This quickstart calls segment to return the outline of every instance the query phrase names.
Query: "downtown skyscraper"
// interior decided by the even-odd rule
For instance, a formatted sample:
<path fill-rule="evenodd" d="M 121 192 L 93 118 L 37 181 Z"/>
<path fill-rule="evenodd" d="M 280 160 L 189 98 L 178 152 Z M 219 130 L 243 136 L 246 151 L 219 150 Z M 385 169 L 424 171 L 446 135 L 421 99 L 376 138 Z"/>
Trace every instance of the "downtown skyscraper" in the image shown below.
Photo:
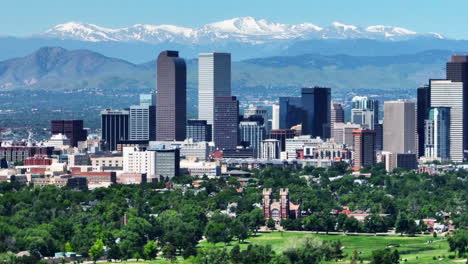
<path fill-rule="evenodd" d="M 198 120 L 206 120 L 208 125 L 213 125 L 214 120 L 215 98 L 218 97 L 226 97 L 231 96 L 231 53 L 201 53 L 199 56 L 199 61 L 198 80 L 199 84 L 198 95 L 199 102 L 198 103 Z"/>
<path fill-rule="evenodd" d="M 159 54 L 157 61 L 157 93 L 156 114 L 157 118 L 156 133 L 156 140 L 161 141 L 183 141 L 186 137 L 186 65 L 185 60 L 179 57 L 178 51 L 164 51 Z"/>
<path fill-rule="evenodd" d="M 400 100 L 396 101 L 388 101 L 384 102 L 384 121 L 383 132 L 384 142 L 383 150 L 395 153 L 411 153 L 416 154 L 416 107 L 414 102 Z"/>
<path fill-rule="evenodd" d="M 305 112 L 305 118 L 302 124 L 302 134 L 309 135 L 314 137 L 329 138 L 330 136 L 331 108 L 331 88 L 315 87 L 313 88 L 302 88 L 301 93 L 301 97 L 302 107 Z"/>

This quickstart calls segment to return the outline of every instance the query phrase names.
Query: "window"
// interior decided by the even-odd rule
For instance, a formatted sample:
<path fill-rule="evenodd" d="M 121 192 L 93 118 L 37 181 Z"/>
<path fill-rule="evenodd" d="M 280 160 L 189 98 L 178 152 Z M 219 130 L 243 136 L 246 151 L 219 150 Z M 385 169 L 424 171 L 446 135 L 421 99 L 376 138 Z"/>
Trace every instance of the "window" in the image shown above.
<path fill-rule="evenodd" d="M 279 210 L 277 209 L 273 209 L 272 212 L 272 218 L 279 218 Z"/>

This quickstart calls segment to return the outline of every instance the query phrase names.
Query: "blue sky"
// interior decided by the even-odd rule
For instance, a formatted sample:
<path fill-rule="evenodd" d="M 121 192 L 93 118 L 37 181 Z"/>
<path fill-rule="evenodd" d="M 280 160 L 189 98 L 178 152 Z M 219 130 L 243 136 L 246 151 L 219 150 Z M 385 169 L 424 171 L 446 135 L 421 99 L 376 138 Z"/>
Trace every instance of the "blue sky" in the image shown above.
<path fill-rule="evenodd" d="M 70 21 L 88 22 L 107 27 L 124 27 L 139 23 L 150 24 L 173 24 L 190 27 L 197 27 L 207 23 L 242 16 L 251 16 L 289 24 L 308 22 L 322 26 L 326 26 L 335 21 L 362 26 L 381 24 L 399 26 L 420 32 L 438 32 L 451 38 L 468 39 L 468 17 L 465 12 L 468 8 L 468 0 L 287 0 L 126 0 L 0 0 L 0 35 L 10 35 L 23 36 L 46 30 L 54 25 Z"/>

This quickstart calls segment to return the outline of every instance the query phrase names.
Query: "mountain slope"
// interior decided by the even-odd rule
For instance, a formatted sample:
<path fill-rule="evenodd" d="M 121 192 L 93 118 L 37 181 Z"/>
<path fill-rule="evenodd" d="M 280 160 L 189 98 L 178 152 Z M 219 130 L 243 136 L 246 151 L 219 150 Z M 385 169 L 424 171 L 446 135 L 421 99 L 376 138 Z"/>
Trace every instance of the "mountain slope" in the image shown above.
<path fill-rule="evenodd" d="M 418 33 L 404 28 L 380 25 L 366 27 L 362 27 L 335 22 L 329 26 L 323 28 L 310 23 L 305 23 L 293 25 L 270 22 L 264 19 L 256 19 L 252 17 L 240 17 L 208 24 L 198 28 L 189 28 L 172 25 L 147 25 L 137 24 L 130 27 L 113 29 L 87 23 L 71 22 L 57 25 L 37 35 L 40 37 L 44 37 L 95 42 L 105 42 L 109 41 L 124 42 L 143 42 L 155 44 L 160 44 L 165 42 L 198 44 L 234 42 L 249 43 L 254 45 L 275 42 L 283 40 L 308 39 L 365 39 L 388 40 L 394 41 L 399 40 L 406 40 L 422 36 L 440 39 L 445 38 L 441 35 L 436 33 Z"/>
<path fill-rule="evenodd" d="M 297 56 L 286 56 L 251 59 L 233 63 L 232 67 L 233 75 L 233 86 L 236 92 L 242 96 L 259 99 L 264 98 L 275 98 L 280 95 L 290 93 L 286 87 L 296 90 L 303 86 L 322 85 L 332 87 L 335 92 L 343 92 L 362 89 L 375 91 L 396 89 L 403 90 L 413 89 L 431 78 L 438 78 L 443 77 L 443 68 L 452 51 L 429 51 L 420 53 L 394 56 L 372 56 L 326 55 L 308 54 Z M 0 62 L 0 89 L 5 91 L 10 90 L 27 89 L 57 91 L 74 91 L 81 90 L 98 91 L 104 93 L 114 93 L 120 91 L 152 90 L 155 86 L 155 60 L 145 63 L 136 65 L 119 59 L 111 58 L 92 52 L 84 50 L 69 51 L 62 48 L 54 48 L 43 48 L 28 56 Z M 187 60 L 189 90 L 195 95 L 197 86 L 197 59 Z"/>

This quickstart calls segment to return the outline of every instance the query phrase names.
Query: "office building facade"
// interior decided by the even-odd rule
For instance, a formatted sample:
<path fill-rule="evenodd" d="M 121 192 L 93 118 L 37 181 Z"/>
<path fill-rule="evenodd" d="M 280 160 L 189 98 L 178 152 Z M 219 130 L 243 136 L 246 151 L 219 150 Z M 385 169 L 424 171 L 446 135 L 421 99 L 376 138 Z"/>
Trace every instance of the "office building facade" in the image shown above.
<path fill-rule="evenodd" d="M 145 104 L 131 106 L 129 109 L 129 140 L 134 141 L 144 140 L 145 141 L 151 141 L 156 140 L 156 110 L 155 106 Z"/>
<path fill-rule="evenodd" d="M 163 141 L 184 140 L 186 137 L 186 65 L 184 59 L 180 58 L 177 51 L 164 51 L 159 54 L 157 61 L 157 93 L 156 114 L 157 118 L 156 131 L 156 139 Z"/>
<path fill-rule="evenodd" d="M 376 162 L 375 139 L 375 131 L 371 130 L 353 130 L 354 142 L 354 146 L 353 167 L 356 169 L 360 169 L 366 167 L 370 167 L 374 166 Z"/>
<path fill-rule="evenodd" d="M 241 145 L 253 149 L 254 157 L 257 158 L 260 156 L 260 151 L 261 143 L 266 137 L 266 133 L 265 126 L 261 122 L 249 121 L 241 121 L 239 124 L 239 137 Z"/>
<path fill-rule="evenodd" d="M 384 112 L 383 137 L 384 145 L 383 150 L 395 153 L 416 153 L 416 107 L 414 102 L 399 100 L 397 101 L 388 101 L 384 102 Z"/>
<path fill-rule="evenodd" d="M 117 150 L 117 146 L 121 141 L 125 141 L 129 139 L 129 110 L 110 110 L 108 109 L 101 111 L 101 137 L 105 144 L 105 148 L 109 151 L 113 151 Z"/>
<path fill-rule="evenodd" d="M 331 105 L 331 88 L 315 87 L 313 88 L 302 88 L 301 93 L 302 97 L 301 98 L 302 107 L 305 112 L 305 116 L 304 121 L 302 124 L 302 134 L 309 135 L 315 137 L 328 138 L 330 137 Z"/>
<path fill-rule="evenodd" d="M 87 137 L 87 132 L 83 126 L 83 120 L 51 120 L 51 134 L 56 135 L 60 134 L 64 135 L 69 139 L 72 146 L 77 147 L 79 141 L 86 141 Z"/>
<path fill-rule="evenodd" d="M 464 117 L 463 115 L 465 111 L 463 97 L 464 99 L 464 84 L 461 82 L 453 82 L 449 80 L 430 80 L 431 103 L 430 103 L 432 108 L 445 107 L 450 108 L 450 125 L 449 129 L 450 147 L 450 159 L 455 162 L 463 162 L 464 158 L 464 140 L 463 142 L 465 131 Z"/>
<path fill-rule="evenodd" d="M 418 157 L 425 156 L 425 140 L 426 139 L 425 132 L 425 122 L 428 118 L 431 105 L 430 104 L 430 86 L 428 85 L 417 88 L 417 110 L 416 108 L 417 114 L 417 137 Z"/>
<path fill-rule="evenodd" d="M 213 125 L 214 119 L 215 97 L 226 97 L 231 96 L 231 57 L 230 53 L 201 53 L 199 57 L 198 84 L 199 85 L 198 94 L 198 118 L 201 120 L 206 120 L 208 124 Z"/>
<path fill-rule="evenodd" d="M 425 140 L 424 138 L 425 146 L 425 157 L 430 158 L 444 160 L 450 160 L 450 108 L 446 107 L 440 107 L 438 108 L 431 108 L 428 115 L 428 119 L 425 122 Z"/>
<path fill-rule="evenodd" d="M 213 140 L 217 149 L 221 150 L 228 149 L 235 149 L 238 144 L 238 134 L 239 112 L 239 103 L 235 96 L 230 96 L 228 97 L 215 97 L 215 109 L 213 127 Z"/>
<path fill-rule="evenodd" d="M 187 139 L 191 139 L 195 142 L 199 142 L 204 141 L 208 142 L 212 141 L 212 125 L 208 124 L 206 120 L 193 120 L 193 119 L 187 121 Z"/>

